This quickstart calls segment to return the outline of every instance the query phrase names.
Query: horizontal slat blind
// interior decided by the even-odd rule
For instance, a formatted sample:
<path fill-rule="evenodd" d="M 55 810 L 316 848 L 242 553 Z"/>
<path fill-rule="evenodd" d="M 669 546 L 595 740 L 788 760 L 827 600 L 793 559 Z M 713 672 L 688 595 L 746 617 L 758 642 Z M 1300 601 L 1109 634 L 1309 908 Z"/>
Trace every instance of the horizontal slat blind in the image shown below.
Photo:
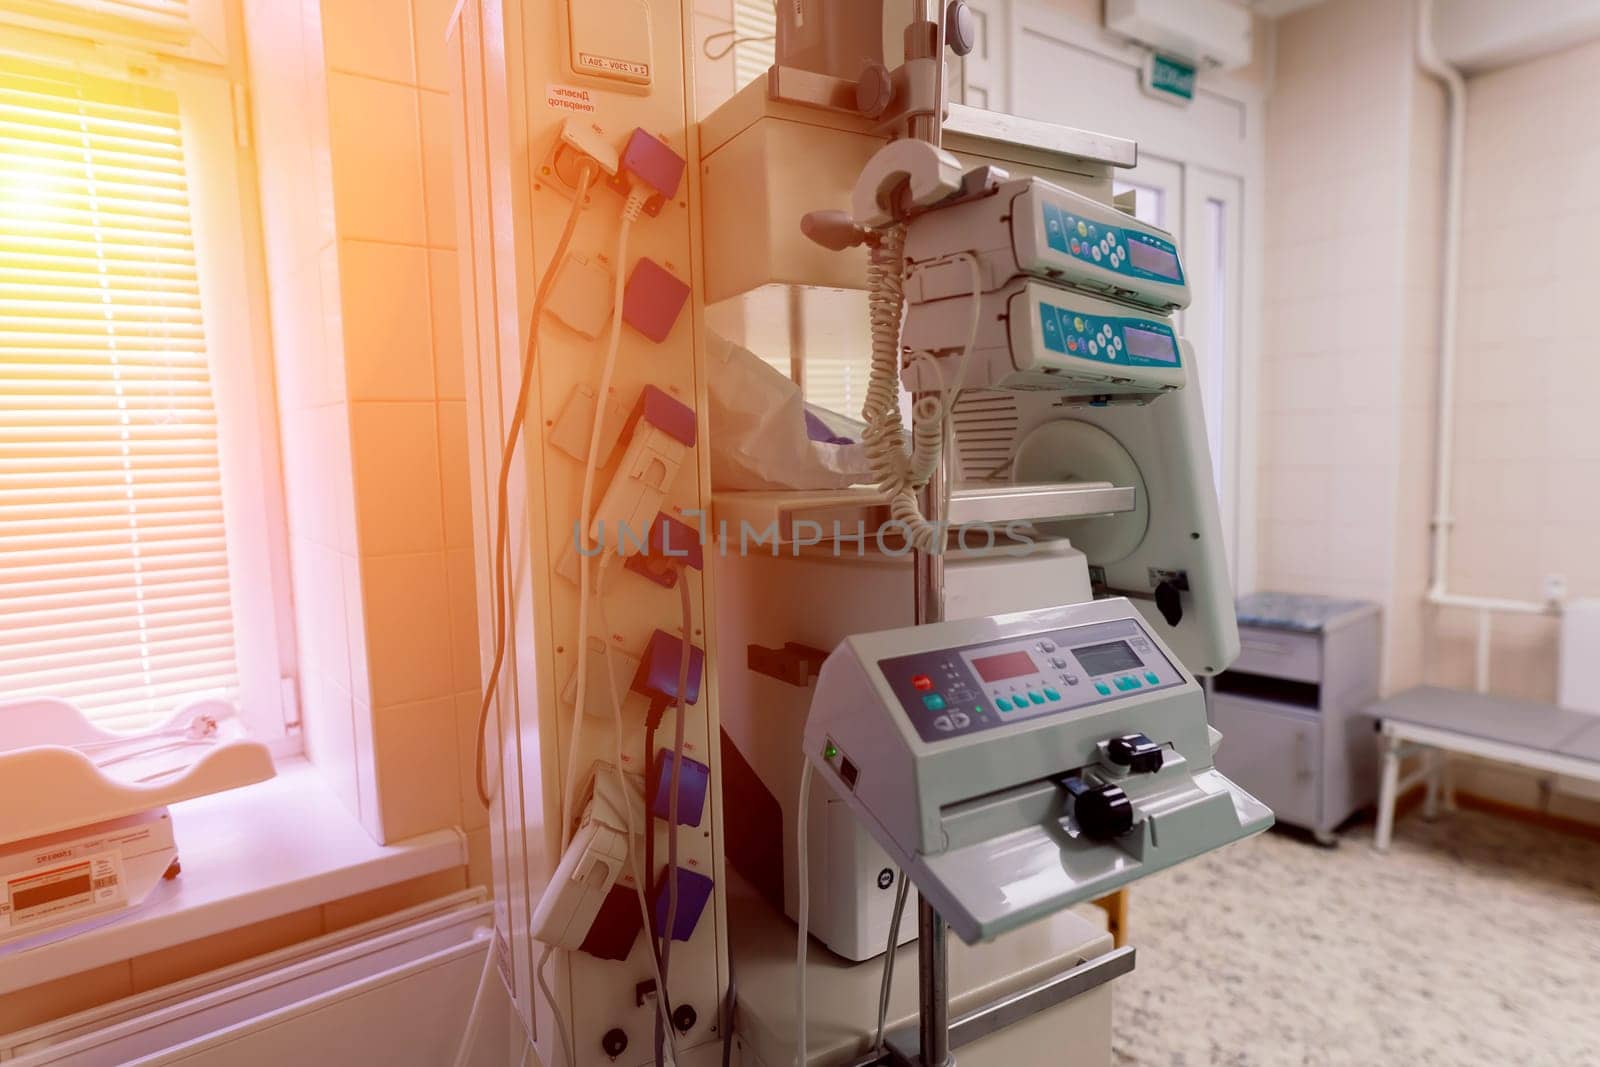
<path fill-rule="evenodd" d="M 735 37 L 734 58 L 736 85 L 741 88 L 758 77 L 764 77 L 774 61 L 775 52 L 776 16 L 774 0 L 735 0 L 733 26 Z"/>
<path fill-rule="evenodd" d="M 72 700 L 109 729 L 140 729 L 200 695 L 238 696 L 214 403 L 204 335 L 177 100 L 172 93 L 0 58 L 0 591 L 0 698 L 49 694 Z"/>
<path fill-rule="evenodd" d="M 190 29 L 189 0 L 2 0 L 0 7 L 8 11 L 84 28 L 126 32 L 165 40 L 181 40 L 188 36 Z"/>

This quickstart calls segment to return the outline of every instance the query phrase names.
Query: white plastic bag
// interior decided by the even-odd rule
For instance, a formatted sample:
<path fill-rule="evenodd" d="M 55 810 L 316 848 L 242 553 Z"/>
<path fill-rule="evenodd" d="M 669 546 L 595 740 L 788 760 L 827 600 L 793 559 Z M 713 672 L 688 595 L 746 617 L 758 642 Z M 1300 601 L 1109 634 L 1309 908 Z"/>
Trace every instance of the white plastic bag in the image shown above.
<path fill-rule="evenodd" d="M 857 440 L 840 443 L 839 430 L 848 430 L 849 421 L 831 413 L 811 421 L 817 435 L 833 436 L 833 440 L 815 440 L 808 431 L 807 408 L 797 385 L 744 347 L 711 332 L 708 343 L 712 483 L 715 490 L 803 490 L 843 488 L 871 481 L 864 448 Z"/>

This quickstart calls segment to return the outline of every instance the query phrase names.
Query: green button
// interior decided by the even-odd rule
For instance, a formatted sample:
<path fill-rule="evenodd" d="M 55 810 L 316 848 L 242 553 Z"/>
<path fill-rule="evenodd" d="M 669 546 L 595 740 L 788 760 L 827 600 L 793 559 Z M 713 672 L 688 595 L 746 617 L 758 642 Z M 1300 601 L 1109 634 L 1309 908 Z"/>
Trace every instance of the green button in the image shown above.
<path fill-rule="evenodd" d="M 1036 705 L 1041 705 L 1045 703 L 1045 696 L 1031 690 L 1026 694 L 1031 702 Z"/>
<path fill-rule="evenodd" d="M 1098 682 L 1094 684 L 1096 689 L 1101 695 L 1111 695 L 1112 689 L 1105 682 Z"/>
<path fill-rule="evenodd" d="M 1062 698 L 1059 692 L 1051 688 L 1045 688 L 1044 693 L 1045 697 L 1051 701 L 1058 701 Z"/>
<path fill-rule="evenodd" d="M 1012 710 L 1012 702 L 1006 698 L 1002 697 L 996 699 L 996 705 L 1001 712 L 1008 712 Z"/>
<path fill-rule="evenodd" d="M 943 711 L 946 707 L 946 703 L 942 695 L 935 693 L 923 695 L 923 702 L 926 708 L 931 711 Z"/>
<path fill-rule="evenodd" d="M 1147 682 L 1152 685 L 1158 685 L 1160 682 L 1159 676 L 1153 672 L 1147 672 L 1144 677 Z"/>

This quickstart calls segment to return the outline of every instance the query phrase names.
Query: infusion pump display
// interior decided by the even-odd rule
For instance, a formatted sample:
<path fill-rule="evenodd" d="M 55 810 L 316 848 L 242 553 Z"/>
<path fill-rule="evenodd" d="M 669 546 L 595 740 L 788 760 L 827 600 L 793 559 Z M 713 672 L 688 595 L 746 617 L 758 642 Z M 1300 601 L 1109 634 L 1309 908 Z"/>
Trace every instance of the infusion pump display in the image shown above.
<path fill-rule="evenodd" d="M 878 666 L 918 734 L 926 741 L 939 741 L 1048 716 L 1063 714 L 1144 692 L 1184 684 L 1185 676 L 1161 652 L 1138 621 L 1124 619 L 879 660 Z"/>

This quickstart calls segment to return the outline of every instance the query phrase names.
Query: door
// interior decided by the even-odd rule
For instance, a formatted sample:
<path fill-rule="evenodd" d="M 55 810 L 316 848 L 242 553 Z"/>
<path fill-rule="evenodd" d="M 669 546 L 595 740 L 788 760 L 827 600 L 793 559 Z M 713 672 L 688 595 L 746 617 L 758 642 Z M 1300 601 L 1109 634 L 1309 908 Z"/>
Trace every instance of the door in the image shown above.
<path fill-rule="evenodd" d="M 1191 305 L 1176 316 L 1178 328 L 1195 348 L 1194 387 L 1200 389 L 1230 576 L 1238 574 L 1237 555 L 1239 516 L 1239 379 L 1242 302 L 1242 272 L 1241 179 L 1143 152 L 1137 167 L 1117 177 L 1113 185 L 1115 195 L 1134 194 L 1134 216 L 1173 234 L 1179 242 L 1191 291 Z"/>

